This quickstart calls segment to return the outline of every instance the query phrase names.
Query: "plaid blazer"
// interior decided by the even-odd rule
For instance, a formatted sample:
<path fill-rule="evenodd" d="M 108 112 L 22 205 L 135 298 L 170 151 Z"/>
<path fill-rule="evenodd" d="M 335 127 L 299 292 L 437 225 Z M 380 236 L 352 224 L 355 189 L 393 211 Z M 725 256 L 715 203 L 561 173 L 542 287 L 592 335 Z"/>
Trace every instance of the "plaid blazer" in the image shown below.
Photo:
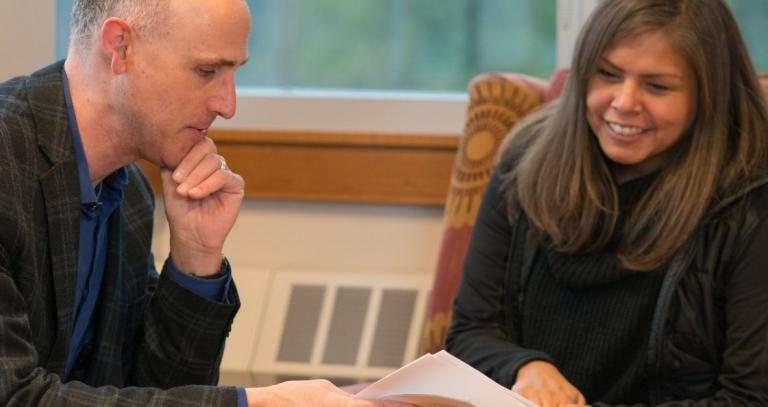
<path fill-rule="evenodd" d="M 62 406 L 127 405 L 180 406 L 237 405 L 235 388 L 215 387 L 224 342 L 240 302 L 233 283 L 223 304 L 211 302 L 195 295 L 154 269 L 151 251 L 153 196 L 151 188 L 136 165 L 128 166 L 129 180 L 122 203 L 109 220 L 108 253 L 100 296 L 94 317 L 94 339 L 82 352 L 68 382 L 61 381 L 74 321 L 73 303 L 76 283 L 80 209 L 78 176 L 63 93 L 61 73 L 64 63 L 58 62 L 27 77 L 15 78 L 0 85 L 0 405 L 27 406 L 51 405 Z"/>

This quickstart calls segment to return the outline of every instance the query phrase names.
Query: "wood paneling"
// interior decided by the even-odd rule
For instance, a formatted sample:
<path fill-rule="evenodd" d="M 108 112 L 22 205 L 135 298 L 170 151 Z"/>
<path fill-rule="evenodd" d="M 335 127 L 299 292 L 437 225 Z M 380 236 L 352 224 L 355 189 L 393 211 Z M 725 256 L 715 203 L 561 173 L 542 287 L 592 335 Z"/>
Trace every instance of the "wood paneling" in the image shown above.
<path fill-rule="evenodd" d="M 261 131 L 211 131 L 210 136 L 215 140 L 220 153 L 225 157 L 231 169 L 243 176 L 246 182 L 246 196 L 259 198 L 434 205 L 443 205 L 447 193 L 451 170 L 459 142 L 459 135 L 427 135 Z M 144 162 L 142 167 L 152 180 L 155 189 L 159 191 L 159 171 Z"/>

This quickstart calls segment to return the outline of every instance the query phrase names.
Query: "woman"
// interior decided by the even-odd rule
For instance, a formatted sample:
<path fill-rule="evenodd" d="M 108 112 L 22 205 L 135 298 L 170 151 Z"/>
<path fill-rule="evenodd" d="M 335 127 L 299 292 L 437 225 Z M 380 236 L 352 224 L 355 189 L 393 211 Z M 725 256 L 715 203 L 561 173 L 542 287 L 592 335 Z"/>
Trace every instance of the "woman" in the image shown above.
<path fill-rule="evenodd" d="M 587 23 L 578 40 L 568 83 L 559 101 L 536 114 L 513 131 L 490 182 L 473 232 L 447 341 L 447 349 L 502 384 L 545 406 L 597 404 L 686 405 L 768 405 L 768 116 L 757 78 L 733 17 L 722 0 L 603 0 Z"/>

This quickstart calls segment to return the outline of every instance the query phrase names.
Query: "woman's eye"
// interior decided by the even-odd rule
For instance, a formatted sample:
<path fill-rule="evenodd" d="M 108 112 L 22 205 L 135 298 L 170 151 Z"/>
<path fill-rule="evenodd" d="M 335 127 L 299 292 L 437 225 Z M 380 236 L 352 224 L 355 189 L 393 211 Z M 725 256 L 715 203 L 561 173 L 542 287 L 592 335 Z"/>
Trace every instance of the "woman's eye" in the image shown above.
<path fill-rule="evenodd" d="M 663 84 L 657 83 L 649 83 L 648 85 L 651 90 L 658 92 L 664 92 L 670 90 L 670 87 Z"/>
<path fill-rule="evenodd" d="M 619 77 L 620 76 L 616 73 L 612 71 L 608 70 L 604 68 L 599 68 L 597 71 L 598 75 L 599 75 L 607 79 L 618 79 Z"/>

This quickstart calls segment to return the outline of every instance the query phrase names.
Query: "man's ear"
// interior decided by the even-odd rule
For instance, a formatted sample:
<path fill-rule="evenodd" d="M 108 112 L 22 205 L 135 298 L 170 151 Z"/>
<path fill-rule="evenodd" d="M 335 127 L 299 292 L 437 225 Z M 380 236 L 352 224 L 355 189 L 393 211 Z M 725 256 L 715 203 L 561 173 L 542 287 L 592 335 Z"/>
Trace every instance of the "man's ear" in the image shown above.
<path fill-rule="evenodd" d="M 127 68 L 127 58 L 132 45 L 132 30 L 129 24 L 125 20 L 115 17 L 111 17 L 103 22 L 101 29 L 101 50 L 110 61 L 110 68 L 114 74 L 121 74 L 125 72 Z"/>

